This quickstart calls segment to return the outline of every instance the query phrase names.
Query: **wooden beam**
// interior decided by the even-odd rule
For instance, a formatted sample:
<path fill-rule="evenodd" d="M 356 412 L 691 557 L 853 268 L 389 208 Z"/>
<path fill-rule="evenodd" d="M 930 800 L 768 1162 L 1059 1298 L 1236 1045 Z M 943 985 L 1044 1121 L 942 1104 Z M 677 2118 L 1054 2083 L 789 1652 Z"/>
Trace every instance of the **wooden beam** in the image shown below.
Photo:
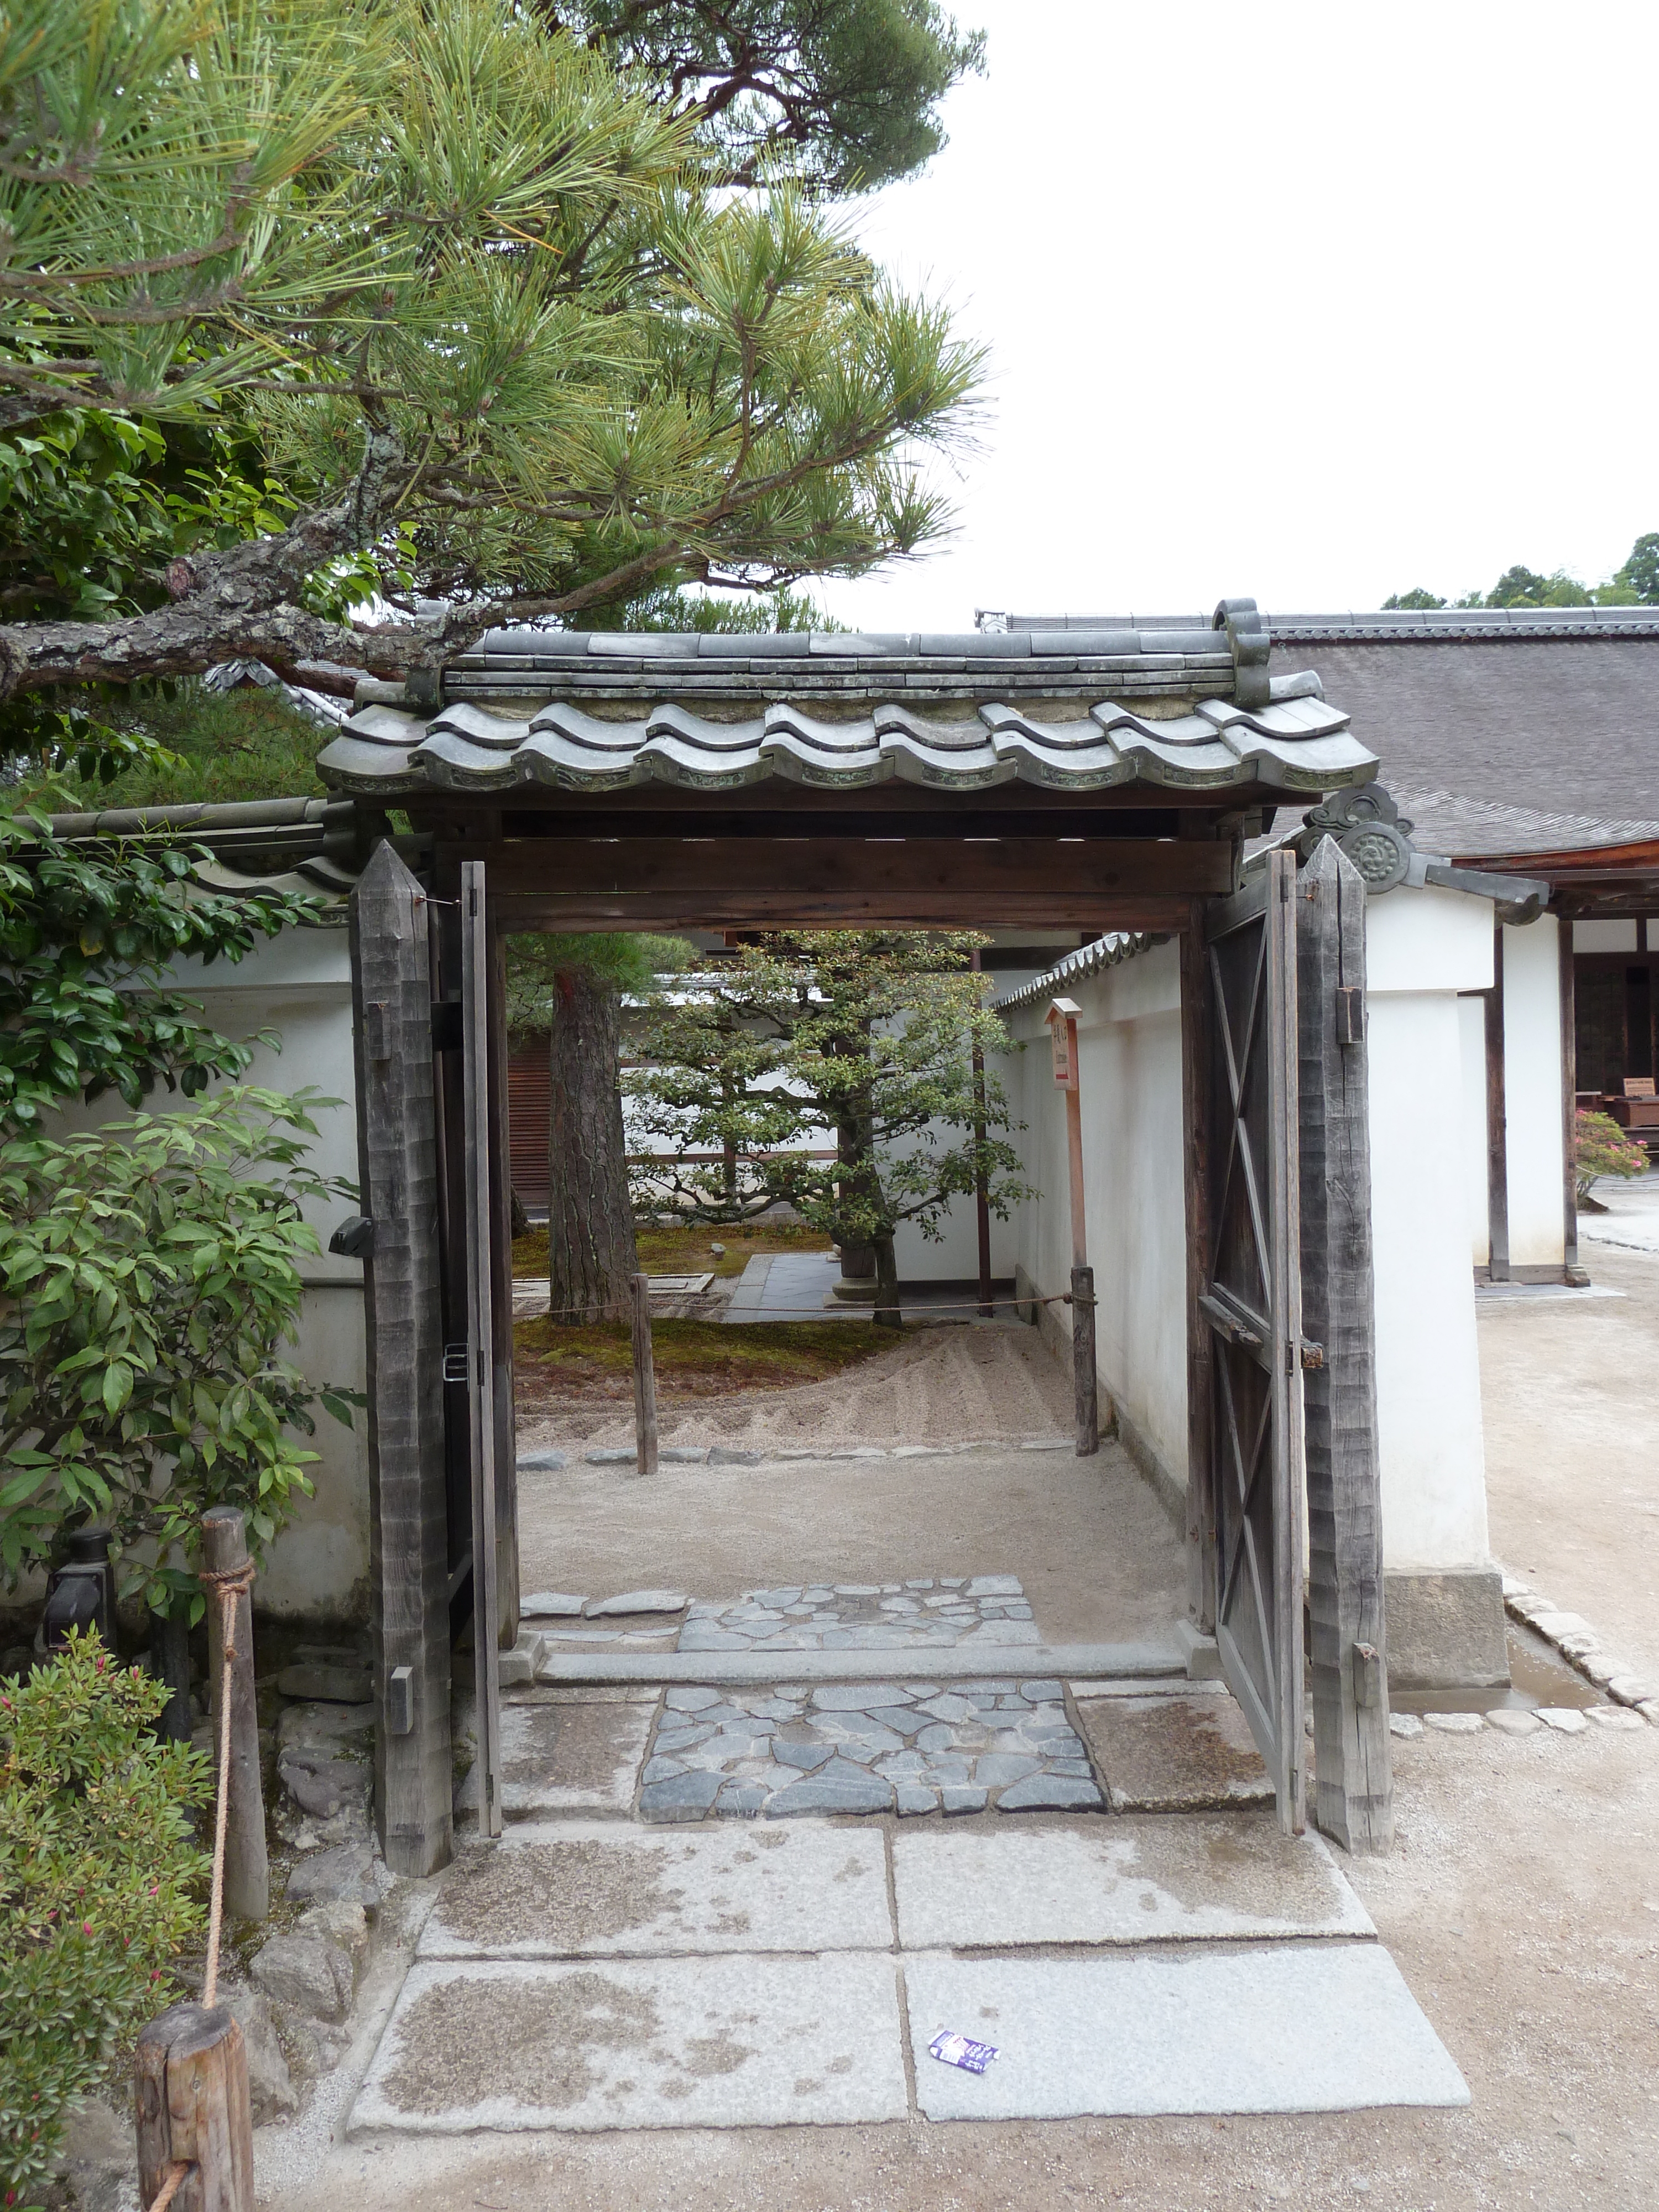
<path fill-rule="evenodd" d="M 374 1224 L 374 1246 L 365 1270 L 370 1484 L 370 1562 L 376 1720 L 375 1802 L 384 1855 L 392 1872 L 418 1877 L 435 1873 L 451 1857 L 453 1784 L 447 1540 L 441 1370 L 442 1350 L 428 896 L 388 843 L 380 843 L 351 896 L 350 924 L 362 1206 Z"/>
<path fill-rule="evenodd" d="M 1362 878 L 1330 838 L 1323 841 L 1297 882 L 1301 1256 L 1304 1339 L 1321 1351 L 1304 1377 L 1316 1825 L 1352 1852 L 1382 1852 L 1392 1843 L 1393 1805 L 1387 1692 L 1380 1470 L 1377 1437 L 1365 1003 L 1365 891 Z"/>
<path fill-rule="evenodd" d="M 1171 935 L 1184 927 L 1190 902 L 1185 897 L 1088 896 L 1064 891 L 975 896 L 966 890 L 941 893 L 907 893 L 898 890 L 836 896 L 778 888 L 755 891 L 739 882 L 665 894 L 503 896 L 494 902 L 503 933 L 687 929 L 940 928 L 971 927 L 1077 930 L 1096 936 L 1115 930 Z"/>
<path fill-rule="evenodd" d="M 793 839 L 696 838 L 592 840 L 576 836 L 510 841 L 486 854 L 495 896 L 631 904 L 653 897 L 723 895 L 735 885 L 743 896 L 841 900 L 955 898 L 957 902 L 1065 896 L 1097 907 L 1106 900 L 1147 896 L 1168 898 L 1230 892 L 1236 879 L 1232 845 L 1200 841 L 1010 836 L 994 840 L 852 838 L 831 835 Z"/>
<path fill-rule="evenodd" d="M 1181 939 L 1181 1000 L 1187 1310 L 1188 1453 L 1186 1523 L 1188 1613 L 1200 1632 L 1213 1633 L 1215 1626 L 1217 1536 L 1213 1487 L 1213 1390 L 1212 1334 L 1200 1301 L 1207 1290 L 1211 1271 L 1212 1227 L 1209 1215 L 1212 1003 L 1205 942 L 1203 903 L 1194 900 Z"/>
<path fill-rule="evenodd" d="M 1488 1280 L 1497 1282 L 1510 1280 L 1504 992 L 1504 924 L 1494 921 L 1493 984 L 1485 995 L 1485 1047 L 1486 1108 L 1488 1218 Z"/>

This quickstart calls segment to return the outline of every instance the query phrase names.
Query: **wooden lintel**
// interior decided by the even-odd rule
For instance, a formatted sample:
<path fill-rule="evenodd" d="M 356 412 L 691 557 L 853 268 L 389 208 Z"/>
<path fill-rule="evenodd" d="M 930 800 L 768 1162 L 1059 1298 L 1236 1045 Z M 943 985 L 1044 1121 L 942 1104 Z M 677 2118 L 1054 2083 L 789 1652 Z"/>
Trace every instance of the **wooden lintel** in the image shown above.
<path fill-rule="evenodd" d="M 498 896 L 494 905 L 503 933 L 700 929 L 1011 927 L 1176 934 L 1188 926 L 1191 902 L 1182 896 L 1095 892 L 1058 886 L 1048 892 L 987 892 L 967 887 L 944 892 L 907 892 L 901 886 L 837 894 L 777 887 L 758 890 L 729 884 L 647 893 L 526 894 Z"/>
<path fill-rule="evenodd" d="M 1015 836 L 992 840 L 870 839 L 823 836 L 805 839 L 702 838 L 542 838 L 492 846 L 483 854 L 495 896 L 586 900 L 698 896 L 868 900 L 952 899 L 969 912 L 982 898 L 1064 898 L 1097 908 L 1103 899 L 1149 896 L 1182 899 L 1231 891 L 1235 864 L 1231 844 L 1197 842 Z"/>

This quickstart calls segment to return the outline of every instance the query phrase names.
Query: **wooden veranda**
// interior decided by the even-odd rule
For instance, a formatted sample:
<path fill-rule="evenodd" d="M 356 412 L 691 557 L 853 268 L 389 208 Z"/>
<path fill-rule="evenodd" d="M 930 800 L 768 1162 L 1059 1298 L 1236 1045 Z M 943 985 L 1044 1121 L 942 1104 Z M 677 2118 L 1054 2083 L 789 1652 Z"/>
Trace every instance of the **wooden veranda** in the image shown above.
<path fill-rule="evenodd" d="M 1276 812 L 1374 776 L 1376 764 L 1309 682 L 1269 675 L 1267 636 L 1249 602 L 1224 602 L 1212 623 L 1120 625 L 1095 635 L 764 639 L 496 634 L 447 670 L 428 698 L 368 697 L 319 764 L 373 840 L 401 809 L 414 836 L 379 840 L 353 898 L 353 962 L 367 1288 L 379 1804 L 388 1864 L 423 1875 L 447 1858 L 451 1841 L 450 1650 L 469 1613 L 507 1644 L 518 1629 L 503 938 L 532 930 L 1003 925 L 1179 935 L 1182 940 L 1190 1432 L 1187 1528 L 1190 1614 L 1219 1653 L 1275 1778 L 1283 1824 L 1304 1822 L 1304 1501 L 1318 1825 L 1353 1848 L 1385 1848 L 1391 1821 L 1371 1311 L 1364 1002 L 1364 884 L 1330 843 L 1299 872 L 1289 851 L 1244 870 L 1244 845 Z M 479 1666 L 484 1828 L 492 1829 L 493 1669 Z"/>

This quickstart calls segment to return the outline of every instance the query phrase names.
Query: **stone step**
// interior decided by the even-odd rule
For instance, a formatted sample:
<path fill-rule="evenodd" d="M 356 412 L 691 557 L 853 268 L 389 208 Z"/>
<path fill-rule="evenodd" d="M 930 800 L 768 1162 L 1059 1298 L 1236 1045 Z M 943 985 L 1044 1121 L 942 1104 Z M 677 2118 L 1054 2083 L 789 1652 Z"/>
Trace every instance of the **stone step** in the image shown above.
<path fill-rule="evenodd" d="M 895 1673 L 927 1681 L 1027 1676 L 1103 1681 L 1185 1677 L 1185 1658 L 1172 1636 L 1167 1640 L 1115 1644 L 973 1647 L 914 1645 L 897 1650 L 838 1649 L 800 1651 L 644 1653 L 545 1650 L 534 1672 L 538 1683 L 702 1686 L 868 1681 L 890 1679 Z"/>

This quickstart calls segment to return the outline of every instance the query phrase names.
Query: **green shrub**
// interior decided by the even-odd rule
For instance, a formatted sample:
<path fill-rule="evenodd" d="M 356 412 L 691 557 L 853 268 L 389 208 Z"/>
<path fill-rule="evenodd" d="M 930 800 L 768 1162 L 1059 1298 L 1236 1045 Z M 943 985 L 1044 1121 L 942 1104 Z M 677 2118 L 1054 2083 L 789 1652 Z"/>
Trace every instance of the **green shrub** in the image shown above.
<path fill-rule="evenodd" d="M 139 1118 L 62 1141 L 20 1137 L 0 1147 L 0 1555 L 7 1577 L 49 1556 L 62 1528 L 88 1518 L 112 1526 L 123 1559 L 123 1589 L 143 1588 L 153 1609 L 199 1617 L 203 1601 L 179 1559 L 195 1551 L 203 1512 L 221 1502 L 244 1507 L 255 1553 L 281 1526 L 295 1495 L 311 1490 L 295 1431 L 310 1433 L 314 1399 L 349 1423 L 348 1394 L 314 1386 L 278 1354 L 295 1328 L 303 1294 L 300 1261 L 319 1249 L 300 1206 L 332 1197 L 339 1188 L 303 1164 L 314 1100 L 247 1088 L 228 1091 L 191 1112 Z"/>
<path fill-rule="evenodd" d="M 183 1745 L 159 1743 L 148 1731 L 168 1695 L 163 1684 L 113 1662 L 94 1634 L 76 1632 L 66 1652 L 26 1682 L 0 1681 L 0 2204 L 11 2208 L 49 2174 L 68 2107 L 94 2086 L 115 2049 L 173 1997 L 161 1984 L 165 1965 L 204 1917 L 196 1893 L 207 1867 L 184 1809 L 211 1796 L 210 1761 Z"/>
<path fill-rule="evenodd" d="M 1629 1139 L 1610 1115 L 1579 1109 L 1575 1116 L 1574 1163 L 1577 1195 L 1581 1202 L 1589 1196 L 1592 1183 L 1600 1176 L 1609 1175 L 1628 1178 L 1644 1173 L 1650 1164 L 1644 1147 Z"/>

